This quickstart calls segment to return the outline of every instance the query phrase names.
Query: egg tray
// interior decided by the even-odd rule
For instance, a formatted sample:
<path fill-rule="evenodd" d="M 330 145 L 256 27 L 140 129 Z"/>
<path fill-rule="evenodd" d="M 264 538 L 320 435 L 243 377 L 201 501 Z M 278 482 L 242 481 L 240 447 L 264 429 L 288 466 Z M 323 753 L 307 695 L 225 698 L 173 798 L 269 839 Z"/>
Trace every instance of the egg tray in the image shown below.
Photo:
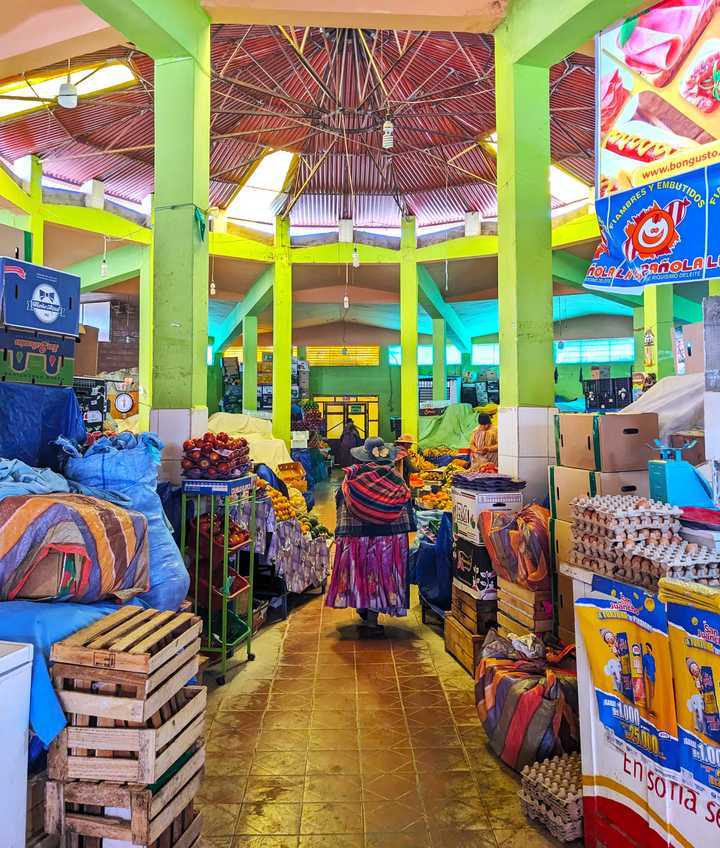
<path fill-rule="evenodd" d="M 578 511 L 572 510 L 571 515 L 573 526 L 582 527 L 590 531 L 613 538 L 617 538 L 623 540 L 629 537 L 656 532 L 678 535 L 681 528 L 681 522 L 674 518 L 665 520 L 644 518 L 617 518 L 605 521 L 599 521 L 592 517 L 595 513 L 587 511 Z"/>
<path fill-rule="evenodd" d="M 525 766 L 522 772 L 520 799 L 532 809 L 532 817 L 544 822 L 550 829 L 554 826 L 562 832 L 579 824 L 582 831 L 583 804 L 582 795 L 582 773 L 579 755 L 575 753 L 555 757 L 549 760 Z"/>
<path fill-rule="evenodd" d="M 581 839 L 583 834 L 583 820 L 565 823 L 558 822 L 544 806 L 537 805 L 520 793 L 521 806 L 526 817 L 543 825 L 555 839 L 561 842 L 572 842 Z"/>
<path fill-rule="evenodd" d="M 591 557 L 576 551 L 571 551 L 569 558 L 571 564 L 610 578 L 615 578 L 647 590 L 656 591 L 659 578 L 639 569 L 595 557 Z"/>
<path fill-rule="evenodd" d="M 679 520 L 682 514 L 681 508 L 661 502 L 638 496 L 608 495 L 590 497 L 581 497 L 572 499 L 571 507 L 576 510 L 588 510 L 603 516 L 605 520 L 610 519 L 641 518 L 648 521 L 651 516 L 663 521 L 675 519 Z"/>

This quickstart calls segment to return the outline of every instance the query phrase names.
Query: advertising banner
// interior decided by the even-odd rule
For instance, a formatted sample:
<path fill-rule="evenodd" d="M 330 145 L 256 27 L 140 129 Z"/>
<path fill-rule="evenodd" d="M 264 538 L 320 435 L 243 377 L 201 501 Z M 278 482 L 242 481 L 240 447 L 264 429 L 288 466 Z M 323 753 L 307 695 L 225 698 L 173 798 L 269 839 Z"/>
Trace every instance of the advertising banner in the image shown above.
<path fill-rule="evenodd" d="M 664 0 L 598 35 L 596 45 L 597 116 L 596 121 L 596 189 L 599 198 L 665 179 L 671 179 L 720 160 L 720 6 L 716 0 Z"/>
<path fill-rule="evenodd" d="M 76 336 L 79 331 L 80 291 L 80 276 L 5 257 L 0 257 L 0 301 L 3 323 L 8 326 L 50 334 Z"/>
<path fill-rule="evenodd" d="M 593 594 L 575 601 L 576 623 L 581 628 L 597 702 L 599 721 L 616 738 L 666 769 L 675 769 L 678 761 L 678 742 L 672 677 L 670 673 L 670 657 L 665 605 L 640 589 L 602 578 L 593 581 Z"/>
<path fill-rule="evenodd" d="M 675 688 L 680 747 L 679 754 L 681 771 L 696 783 L 717 793 L 716 800 L 720 801 L 720 614 L 704 611 L 678 604 L 668 604 L 669 633 Z M 720 802 L 717 809 L 720 813 Z"/>

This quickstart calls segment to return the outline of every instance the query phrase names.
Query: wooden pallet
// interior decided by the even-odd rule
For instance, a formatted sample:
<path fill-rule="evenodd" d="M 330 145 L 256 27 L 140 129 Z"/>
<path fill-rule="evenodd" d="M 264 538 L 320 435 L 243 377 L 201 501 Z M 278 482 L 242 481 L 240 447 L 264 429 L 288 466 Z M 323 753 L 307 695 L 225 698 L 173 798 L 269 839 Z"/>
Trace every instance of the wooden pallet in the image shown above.
<path fill-rule="evenodd" d="M 202 620 L 191 613 L 161 612 L 128 605 L 53 645 L 51 652 L 51 673 L 64 711 L 75 715 L 125 721 L 143 725 L 171 701 L 197 672 Z"/>
<path fill-rule="evenodd" d="M 480 661 L 484 636 L 473 634 L 468 630 L 455 618 L 454 614 L 448 614 L 445 618 L 444 626 L 445 648 L 474 678 L 476 668 Z"/>
<path fill-rule="evenodd" d="M 491 626 L 494 626 L 496 621 L 497 601 L 489 601 L 479 600 L 453 583 L 452 588 L 452 601 L 451 606 L 453 617 L 474 635 L 482 635 L 488 632 Z"/>
<path fill-rule="evenodd" d="M 174 772 L 170 771 L 154 787 L 103 781 L 48 781 L 46 795 L 46 832 L 60 836 L 67 846 L 83 845 L 83 848 L 94 848 L 94 842 L 82 844 L 75 837 L 94 839 L 101 846 L 103 839 L 114 839 L 149 848 L 194 848 L 199 842 L 200 826 L 189 820 L 193 801 L 202 781 L 205 754 L 204 747 L 199 747 Z M 172 834 L 180 829 L 179 825 L 184 826 L 178 841 Z M 112 808 L 113 812 L 106 812 L 106 808 Z M 170 842 L 167 837 L 169 830 L 171 835 Z"/>
<path fill-rule="evenodd" d="M 90 727 L 83 723 L 67 727 L 51 744 L 48 755 L 48 774 L 54 780 L 81 779 L 153 784 L 189 749 L 200 739 L 203 733 L 207 691 L 203 686 L 187 686 L 174 698 L 176 709 L 172 710 L 169 704 L 149 720 L 147 727 L 131 728 L 127 722 L 90 720 Z"/>

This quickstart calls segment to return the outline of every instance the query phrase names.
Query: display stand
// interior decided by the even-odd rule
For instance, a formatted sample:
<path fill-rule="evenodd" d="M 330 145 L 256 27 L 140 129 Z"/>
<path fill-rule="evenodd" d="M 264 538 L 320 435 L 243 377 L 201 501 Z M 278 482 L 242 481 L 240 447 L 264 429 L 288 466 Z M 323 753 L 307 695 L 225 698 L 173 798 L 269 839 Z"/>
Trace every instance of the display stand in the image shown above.
<path fill-rule="evenodd" d="M 191 599 L 193 611 L 202 617 L 204 624 L 201 651 L 218 656 L 213 665 L 219 664 L 218 685 L 224 684 L 229 659 L 240 646 L 245 643 L 248 661 L 256 658 L 252 652 L 253 592 L 257 522 L 256 517 L 257 493 L 254 474 L 233 480 L 186 480 L 182 482 L 181 527 L 181 549 L 194 579 Z M 245 503 L 250 503 L 248 527 L 249 540 L 239 548 L 230 549 L 229 538 L 231 512 Z M 231 567 L 241 551 L 248 551 L 249 567 L 246 585 Z M 205 510 L 211 516 L 208 536 L 202 534 L 199 517 Z M 188 501 L 194 504 L 194 528 L 188 528 Z M 221 527 L 223 534 L 222 547 L 214 543 L 214 535 Z M 245 608 L 241 613 L 238 609 L 239 603 Z"/>

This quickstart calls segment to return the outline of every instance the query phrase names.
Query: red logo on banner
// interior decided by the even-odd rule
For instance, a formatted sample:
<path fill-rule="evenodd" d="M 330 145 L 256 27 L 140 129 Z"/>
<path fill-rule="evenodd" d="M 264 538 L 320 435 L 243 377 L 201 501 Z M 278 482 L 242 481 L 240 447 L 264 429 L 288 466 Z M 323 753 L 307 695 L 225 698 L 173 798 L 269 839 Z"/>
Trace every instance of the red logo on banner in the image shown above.
<path fill-rule="evenodd" d="M 26 273 L 23 268 L 18 266 L 6 265 L 4 271 L 5 269 L 5 274 L 13 273 L 24 279 L 26 278 Z"/>
<path fill-rule="evenodd" d="M 681 238 L 677 228 L 684 218 L 690 202 L 686 197 L 682 199 L 671 201 L 665 208 L 661 208 L 656 202 L 648 209 L 642 211 L 626 224 L 625 231 L 626 239 L 623 246 L 623 251 L 627 260 L 631 261 L 637 258 L 644 260 L 670 254 Z"/>
<path fill-rule="evenodd" d="M 609 254 L 610 252 L 608 242 L 607 234 L 604 227 L 600 224 L 600 238 L 593 257 L 593 262 L 597 261 L 603 254 Z"/>

